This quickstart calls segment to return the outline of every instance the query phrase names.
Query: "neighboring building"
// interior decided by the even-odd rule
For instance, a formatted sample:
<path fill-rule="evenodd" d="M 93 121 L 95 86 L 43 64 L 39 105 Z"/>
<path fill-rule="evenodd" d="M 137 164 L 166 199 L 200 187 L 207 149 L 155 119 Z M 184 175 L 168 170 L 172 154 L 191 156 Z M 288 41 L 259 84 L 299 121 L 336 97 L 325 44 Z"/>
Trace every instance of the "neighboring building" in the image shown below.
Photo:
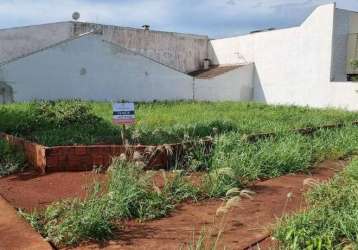
<path fill-rule="evenodd" d="M 211 40 L 204 36 L 154 31 L 76 22 L 67 22 L 0 30 L 0 102 L 25 101 L 36 99 L 49 99 L 78 98 L 94 100 L 111 100 L 124 99 L 136 101 L 169 100 L 216 100 L 257 101 L 272 104 L 285 104 L 308 105 L 314 107 L 336 107 L 358 110 L 358 83 L 346 81 L 358 74 L 358 70 L 351 67 L 350 61 L 358 58 L 358 13 L 337 9 L 334 4 L 319 6 L 300 26 L 278 30 L 271 30 L 230 38 Z M 203 67 L 209 59 L 212 65 L 207 69 Z"/>

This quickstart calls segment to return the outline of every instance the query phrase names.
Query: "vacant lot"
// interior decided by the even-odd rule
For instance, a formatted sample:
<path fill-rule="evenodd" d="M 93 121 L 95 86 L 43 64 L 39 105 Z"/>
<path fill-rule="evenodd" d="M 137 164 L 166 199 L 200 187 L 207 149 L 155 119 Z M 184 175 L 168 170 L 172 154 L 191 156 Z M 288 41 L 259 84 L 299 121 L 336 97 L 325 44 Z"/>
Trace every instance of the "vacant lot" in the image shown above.
<path fill-rule="evenodd" d="M 131 143 L 152 144 L 180 142 L 198 137 L 210 136 L 216 133 L 235 131 L 241 134 L 247 133 L 281 131 L 296 128 L 343 122 L 349 122 L 358 119 L 358 113 L 332 109 L 316 109 L 281 106 L 270 106 L 262 104 L 252 103 L 221 102 L 217 103 L 196 102 L 168 102 L 164 103 L 140 103 L 136 105 L 137 124 L 129 128 L 127 136 Z M 0 106 L 0 131 L 18 135 L 48 146 L 63 145 L 86 144 L 120 143 L 120 128 L 111 124 L 112 114 L 111 103 L 107 103 L 72 101 L 60 101 L 56 102 L 39 102 L 4 105 Z"/>
<path fill-rule="evenodd" d="M 72 246 L 88 240 L 105 240 L 116 236 L 120 237 L 129 220 L 147 221 L 165 217 L 183 202 L 222 199 L 221 206 L 217 206 L 216 216 L 226 215 L 234 208 L 240 205 L 242 199 L 255 199 L 256 194 L 251 192 L 252 183 L 288 174 L 303 172 L 308 173 L 313 170 L 317 163 L 326 160 L 337 160 L 356 154 L 358 150 L 358 128 L 351 126 L 335 130 L 320 130 L 309 136 L 289 133 L 283 133 L 271 138 L 261 139 L 254 142 L 247 142 L 236 132 L 231 132 L 217 137 L 214 142 L 214 147 L 208 152 L 199 149 L 188 153 L 188 161 L 186 165 L 177 164 L 175 171 L 168 172 L 162 171 L 164 185 L 158 185 L 152 180 L 154 172 L 142 170 L 140 161 L 129 163 L 119 159 L 115 160 L 107 172 L 107 181 L 103 183 L 98 182 L 93 185 L 84 199 L 72 199 L 49 205 L 44 211 L 31 214 L 23 214 L 36 229 L 58 246 Z M 197 171 L 201 172 L 199 182 L 194 182 L 191 178 Z M 284 203 L 280 202 L 282 211 L 286 211 Z M 258 195 L 264 190 L 254 189 Z M 190 239 L 192 233 L 187 231 L 186 235 Z M 296 185 L 294 190 L 300 190 L 300 186 Z M 275 186 L 268 187 L 272 192 Z M 295 206 L 299 208 L 299 200 Z M 266 213 L 264 208 L 260 213 Z"/>
<path fill-rule="evenodd" d="M 169 103 L 137 104 L 137 124 L 129 129 L 128 134 L 131 143 L 151 144 L 177 142 L 208 136 L 213 136 L 211 147 L 199 143 L 186 149 L 183 159 L 178 160 L 171 171 L 143 171 L 143 158 L 139 153 L 129 162 L 122 156 L 114 160 L 108 171 L 98 168 L 94 169 L 95 179 L 87 175 L 66 175 L 66 180 L 61 181 L 62 175 L 43 176 L 31 175 L 11 175 L 0 180 L 0 193 L 14 204 L 22 204 L 26 211 L 20 212 L 40 233 L 58 247 L 71 247 L 90 242 L 107 242 L 112 239 L 129 238 L 134 249 L 141 243 L 147 232 L 133 230 L 147 226 L 157 228 L 164 224 L 164 234 L 172 238 L 165 243 L 175 245 L 179 242 L 185 242 L 189 249 L 216 249 L 202 246 L 203 242 L 209 245 L 219 241 L 221 246 L 243 246 L 271 232 L 253 232 L 252 226 L 268 227 L 274 216 L 280 216 L 301 207 L 302 183 L 312 172 L 314 178 L 325 180 L 343 167 L 338 163 L 317 172 L 316 165 L 328 159 L 337 163 L 342 159 L 349 160 L 351 156 L 358 155 L 358 127 L 349 124 L 358 119 L 358 113 L 338 110 L 324 110 L 245 103 L 202 103 L 174 102 Z M 58 101 L 7 105 L 0 107 L 0 130 L 9 133 L 19 135 L 46 145 L 106 143 L 120 143 L 119 128 L 111 124 L 111 104 L 75 101 Z M 283 221 L 281 227 L 276 233 L 286 246 L 304 245 L 306 238 L 293 238 L 315 236 L 315 229 L 308 235 L 291 234 L 291 229 L 303 227 L 294 217 Z M 4 175 L 13 173 L 19 166 L 12 148 L 2 141 L 0 150 L 8 156 L 0 158 Z M 196 224 L 196 233 L 190 226 L 195 220 L 186 214 L 178 217 L 183 227 L 172 228 L 180 222 L 165 219 L 157 223 L 157 219 L 185 211 L 206 219 Z M 346 126 L 333 129 L 320 129 L 308 134 L 293 133 L 290 129 L 338 123 L 346 123 Z M 256 132 L 277 132 L 274 136 L 264 137 L 251 140 L 242 135 Z M 246 216 L 230 221 L 230 229 L 224 225 L 243 205 L 251 211 L 240 212 Z M 246 236 L 239 240 L 231 236 L 245 232 Z M 209 232 L 200 232 L 205 225 L 210 225 Z M 150 249 L 153 241 L 144 239 Z M 70 185 L 82 185 L 86 186 L 85 190 Z M 67 186 L 71 178 L 77 182 Z M 175 210 L 184 203 L 184 210 Z M 8 190 L 20 190 L 15 195 Z M 265 202 L 273 202 L 272 206 L 265 206 Z M 181 230 L 177 239 L 175 230 Z M 339 243 L 338 236 L 331 238 Z M 195 210 L 197 202 L 200 213 Z M 173 232 L 165 234 L 167 228 Z M 297 176 L 283 176 L 297 173 Z M 36 212 L 33 208 L 42 208 Z M 100 171 L 105 174 L 97 176 Z M 27 190 L 44 190 L 39 192 Z"/>

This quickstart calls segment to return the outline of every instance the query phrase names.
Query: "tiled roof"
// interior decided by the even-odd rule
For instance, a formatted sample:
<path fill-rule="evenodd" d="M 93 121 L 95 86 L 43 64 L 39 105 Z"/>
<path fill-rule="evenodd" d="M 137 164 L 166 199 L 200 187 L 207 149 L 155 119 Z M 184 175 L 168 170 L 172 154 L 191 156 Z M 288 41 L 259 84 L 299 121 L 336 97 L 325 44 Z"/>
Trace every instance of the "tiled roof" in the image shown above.
<path fill-rule="evenodd" d="M 211 66 L 209 69 L 205 70 L 203 69 L 189 73 L 189 75 L 190 75 L 196 78 L 203 79 L 208 79 L 213 78 L 220 75 L 224 74 L 228 72 L 236 69 L 242 66 L 240 65 L 239 65 L 219 66 L 221 65 L 217 66 Z"/>

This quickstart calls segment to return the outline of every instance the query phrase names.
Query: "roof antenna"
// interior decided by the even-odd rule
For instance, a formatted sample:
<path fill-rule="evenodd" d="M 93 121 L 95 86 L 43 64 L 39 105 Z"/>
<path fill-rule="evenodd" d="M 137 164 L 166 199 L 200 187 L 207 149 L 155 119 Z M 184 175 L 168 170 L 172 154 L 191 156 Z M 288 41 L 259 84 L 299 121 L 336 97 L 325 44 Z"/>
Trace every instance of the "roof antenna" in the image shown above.
<path fill-rule="evenodd" d="M 72 15 L 73 20 L 76 21 L 80 18 L 80 13 L 78 12 L 74 12 Z"/>
<path fill-rule="evenodd" d="M 146 24 L 141 26 L 143 27 L 141 28 L 144 28 L 145 31 L 149 31 L 150 27 L 151 26 Z"/>

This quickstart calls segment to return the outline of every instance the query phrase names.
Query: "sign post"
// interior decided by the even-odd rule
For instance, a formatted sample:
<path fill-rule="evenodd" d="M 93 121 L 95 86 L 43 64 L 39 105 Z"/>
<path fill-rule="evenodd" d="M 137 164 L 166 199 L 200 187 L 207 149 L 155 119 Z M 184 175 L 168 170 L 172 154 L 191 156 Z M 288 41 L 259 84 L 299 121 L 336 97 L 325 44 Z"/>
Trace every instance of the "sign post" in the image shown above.
<path fill-rule="evenodd" d="M 121 135 L 122 143 L 124 144 L 128 144 L 128 142 L 126 139 L 126 125 L 131 125 L 135 124 L 135 107 L 134 103 L 129 103 L 124 102 L 120 103 L 114 103 L 113 106 L 113 123 L 117 125 L 122 125 Z"/>

